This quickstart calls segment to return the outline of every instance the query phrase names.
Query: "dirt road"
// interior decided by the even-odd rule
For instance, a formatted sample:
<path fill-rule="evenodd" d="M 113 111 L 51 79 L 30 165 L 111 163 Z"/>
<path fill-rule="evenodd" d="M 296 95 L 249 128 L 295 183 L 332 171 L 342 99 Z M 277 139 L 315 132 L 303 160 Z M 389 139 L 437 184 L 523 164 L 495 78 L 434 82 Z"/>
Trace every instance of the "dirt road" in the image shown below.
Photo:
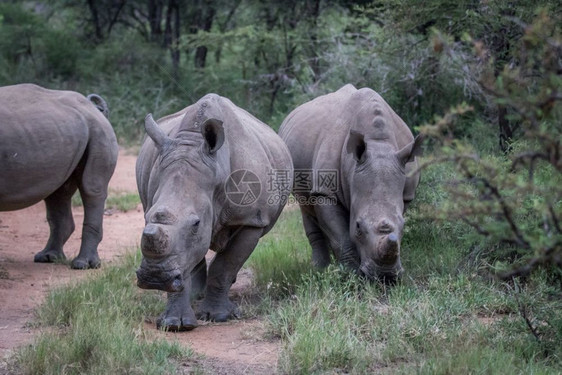
<path fill-rule="evenodd" d="M 23 210 L 8 212 L 0 212 L 0 362 L 10 356 L 17 347 L 33 342 L 36 331 L 28 327 L 34 318 L 34 311 L 44 300 L 49 290 L 56 286 L 75 282 L 85 276 L 100 270 L 76 271 L 63 264 L 42 264 L 33 262 L 33 255 L 44 247 L 49 231 L 45 216 L 44 202 Z M 196 363 L 208 373 L 219 374 L 248 374 L 275 373 L 279 343 L 262 340 L 262 323 L 258 320 L 240 320 L 224 323 L 208 323 L 200 322 L 201 326 L 191 332 L 167 333 L 157 331 L 153 325 L 147 325 L 146 329 L 152 333 L 191 347 L 202 356 Z M 136 209 L 126 212 L 107 212 L 104 218 L 104 237 L 98 249 L 104 267 L 111 264 L 130 251 L 136 251 L 145 222 L 140 204 Z M 110 184 L 110 192 L 136 192 L 134 169 L 136 155 L 121 150 L 116 170 Z M 64 250 L 70 260 L 77 255 L 80 243 L 83 212 L 82 207 L 74 207 L 73 212 L 77 229 L 66 244 Z M 237 293 L 251 285 L 247 272 L 238 277 L 238 281 L 233 287 L 233 293 Z"/>

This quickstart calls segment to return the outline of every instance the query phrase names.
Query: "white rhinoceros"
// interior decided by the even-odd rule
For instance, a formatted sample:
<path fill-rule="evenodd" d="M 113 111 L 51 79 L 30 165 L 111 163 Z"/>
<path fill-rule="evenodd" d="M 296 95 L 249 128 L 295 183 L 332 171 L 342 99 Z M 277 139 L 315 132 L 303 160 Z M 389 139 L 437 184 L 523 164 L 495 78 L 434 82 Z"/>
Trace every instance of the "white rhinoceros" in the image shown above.
<path fill-rule="evenodd" d="M 413 199 L 419 180 L 419 173 L 407 177 L 408 171 L 414 169 L 417 164 L 415 156 L 421 152 L 421 138 L 414 138 L 408 127 L 379 94 L 368 88 L 357 90 L 353 85 L 346 85 L 337 91 L 317 98 L 298 107 L 290 113 L 281 125 L 279 133 L 291 152 L 295 171 L 295 184 L 293 190 L 301 209 L 304 227 L 313 252 L 313 263 L 319 267 L 326 267 L 330 261 L 330 249 L 338 261 L 351 267 L 369 278 L 392 280 L 402 271 L 400 259 L 400 244 L 404 224 L 403 213 L 405 204 Z"/>
<path fill-rule="evenodd" d="M 72 267 L 77 269 L 96 268 L 101 266 L 97 248 L 102 238 L 102 221 L 108 185 L 117 161 L 118 147 L 113 129 L 107 118 L 107 105 L 101 97 L 93 94 L 87 98 L 76 92 L 50 90 L 31 84 L 22 84 L 12 86 L 0 87 L 0 211 L 10 211 L 25 208 L 45 199 L 50 236 L 44 249 L 35 255 L 34 262 L 51 262 L 65 257 L 62 247 L 75 229 L 71 208 L 71 198 L 78 188 L 84 205 L 84 220 L 79 254 L 72 262 Z"/>
<path fill-rule="evenodd" d="M 255 248 L 259 239 L 271 229 L 279 216 L 288 197 L 292 183 L 292 162 L 286 146 L 272 129 L 227 99 L 214 94 L 208 94 L 192 105 L 179 112 L 160 119 L 157 124 L 149 114 L 144 124 L 148 135 L 140 151 L 136 168 L 137 183 L 144 209 L 146 225 L 141 238 L 142 262 L 137 272 L 138 287 L 149 289 L 160 289 L 168 292 L 167 308 L 157 321 L 157 326 L 172 330 L 191 330 L 197 326 L 197 319 L 190 302 L 190 296 L 198 296 L 204 290 L 204 298 L 197 308 L 197 317 L 205 320 L 224 321 L 237 314 L 237 306 L 228 298 L 228 292 L 240 269 Z M 209 248 L 217 254 L 207 269 L 205 256 Z"/>

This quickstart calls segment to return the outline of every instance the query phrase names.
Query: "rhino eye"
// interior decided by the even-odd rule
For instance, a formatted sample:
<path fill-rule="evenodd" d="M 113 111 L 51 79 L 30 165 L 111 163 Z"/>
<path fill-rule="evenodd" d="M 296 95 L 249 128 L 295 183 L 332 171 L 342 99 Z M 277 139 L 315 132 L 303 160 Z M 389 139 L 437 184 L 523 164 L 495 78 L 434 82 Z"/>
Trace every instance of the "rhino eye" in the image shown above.
<path fill-rule="evenodd" d="M 363 233 L 361 228 L 361 224 L 358 220 L 356 223 L 355 235 L 357 238 L 361 237 Z"/>
<path fill-rule="evenodd" d="M 192 222 L 191 227 L 191 232 L 194 234 L 198 232 L 200 224 L 200 220 L 198 219 L 196 219 Z"/>

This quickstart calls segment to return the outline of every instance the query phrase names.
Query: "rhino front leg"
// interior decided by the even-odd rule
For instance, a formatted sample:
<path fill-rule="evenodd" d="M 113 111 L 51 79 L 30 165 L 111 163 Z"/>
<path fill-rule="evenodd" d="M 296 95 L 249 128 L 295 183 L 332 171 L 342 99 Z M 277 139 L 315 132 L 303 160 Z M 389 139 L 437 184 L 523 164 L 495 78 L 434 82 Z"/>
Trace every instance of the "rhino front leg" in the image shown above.
<path fill-rule="evenodd" d="M 172 331 L 188 331 L 197 327 L 198 323 L 194 312 L 190 303 L 190 297 L 191 285 L 185 285 L 183 292 L 173 293 L 168 293 L 168 298 L 166 310 L 161 314 L 157 321 L 157 328 Z M 186 284 L 191 282 L 186 280 Z"/>
<path fill-rule="evenodd" d="M 192 300 L 194 300 L 202 298 L 204 294 L 207 277 L 207 263 L 205 258 L 204 258 L 196 265 L 191 274 L 191 280 L 192 284 L 190 296 Z"/>
<path fill-rule="evenodd" d="M 337 260 L 342 264 L 349 267 L 354 270 L 359 270 L 360 262 L 360 257 L 354 244 L 352 243 L 349 232 L 349 212 L 340 205 L 316 205 L 314 208 L 317 220 L 317 224 L 324 234 L 327 239 L 334 254 Z"/>
<path fill-rule="evenodd" d="M 323 232 L 319 226 L 317 220 L 302 208 L 301 211 L 305 232 L 312 249 L 312 262 L 315 267 L 322 269 L 326 267 L 330 264 L 330 247 Z"/>
<path fill-rule="evenodd" d="M 237 305 L 229 299 L 228 294 L 231 286 L 234 282 L 238 272 L 253 251 L 263 233 L 263 228 L 254 228 L 242 227 L 235 232 L 225 248 L 219 253 L 215 257 L 209 267 L 207 278 L 207 286 L 205 296 L 201 302 L 197 310 L 197 318 L 204 320 L 209 320 L 219 322 L 223 322 L 233 317 L 238 317 L 239 313 Z"/>
<path fill-rule="evenodd" d="M 73 232 L 75 228 L 71 207 L 71 197 L 78 188 L 71 180 L 62 186 L 55 192 L 45 199 L 47 220 L 50 228 L 50 235 L 47 243 L 44 249 L 35 255 L 34 261 L 43 263 L 50 262 L 60 259 L 66 259 L 63 250 L 63 246 Z"/>

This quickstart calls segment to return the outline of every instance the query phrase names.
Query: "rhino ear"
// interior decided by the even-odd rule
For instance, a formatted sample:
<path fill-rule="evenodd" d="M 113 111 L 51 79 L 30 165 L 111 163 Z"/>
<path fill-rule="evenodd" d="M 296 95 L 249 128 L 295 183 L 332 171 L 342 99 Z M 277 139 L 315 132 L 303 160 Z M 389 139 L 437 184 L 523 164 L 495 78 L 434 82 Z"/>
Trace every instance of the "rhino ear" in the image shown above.
<path fill-rule="evenodd" d="M 356 161 L 360 163 L 364 161 L 366 156 L 366 145 L 363 134 L 351 130 L 348 139 L 346 147 L 347 153 L 351 153 Z"/>
<path fill-rule="evenodd" d="M 159 126 L 153 118 L 152 114 L 148 114 L 145 119 L 145 129 L 148 135 L 154 142 L 160 152 L 169 141 L 169 138 Z"/>
<path fill-rule="evenodd" d="M 212 118 L 206 120 L 202 125 L 201 132 L 205 141 L 205 151 L 210 154 L 214 154 L 223 144 L 225 139 L 224 131 L 223 122 L 217 119 Z"/>
<path fill-rule="evenodd" d="M 423 134 L 419 134 L 413 141 L 404 147 L 396 153 L 397 157 L 404 166 L 409 162 L 413 161 L 416 156 L 421 156 L 423 152 L 422 144 L 424 139 Z"/>

